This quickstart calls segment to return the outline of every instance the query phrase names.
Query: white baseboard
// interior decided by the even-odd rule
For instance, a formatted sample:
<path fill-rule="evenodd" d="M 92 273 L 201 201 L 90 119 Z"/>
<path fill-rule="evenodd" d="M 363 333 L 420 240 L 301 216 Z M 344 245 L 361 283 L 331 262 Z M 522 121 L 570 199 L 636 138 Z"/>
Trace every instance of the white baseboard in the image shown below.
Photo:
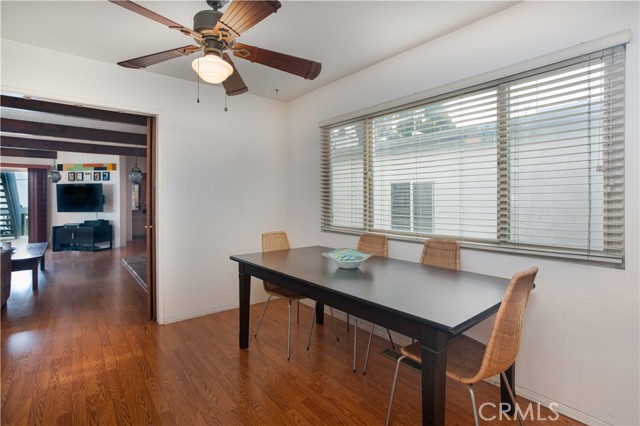
<path fill-rule="evenodd" d="M 157 320 L 159 324 L 168 324 L 181 321 L 186 320 L 217 313 L 238 308 L 240 306 L 236 303 L 233 304 L 223 305 L 214 307 L 210 309 L 200 311 L 192 312 L 188 314 L 184 315 L 180 315 L 165 317 L 164 321 Z M 262 295 L 258 295 L 259 297 L 252 298 L 250 302 L 251 305 L 265 302 L 268 297 Z"/>
<path fill-rule="evenodd" d="M 163 322 L 159 322 L 159 324 L 169 324 L 177 322 L 195 318 L 212 314 L 229 310 L 234 309 L 238 307 L 237 305 L 226 305 L 224 306 L 220 306 L 210 309 L 199 311 L 191 312 L 185 315 L 180 315 L 165 317 Z"/>
<path fill-rule="evenodd" d="M 517 384 L 516 394 L 542 406 L 548 407 L 552 404 L 554 404 L 554 410 L 559 413 L 570 418 L 590 426 L 611 426 L 613 425 L 589 415 L 574 408 L 563 404 Z M 499 376 L 495 376 L 485 380 L 487 382 L 495 386 L 500 386 Z"/>

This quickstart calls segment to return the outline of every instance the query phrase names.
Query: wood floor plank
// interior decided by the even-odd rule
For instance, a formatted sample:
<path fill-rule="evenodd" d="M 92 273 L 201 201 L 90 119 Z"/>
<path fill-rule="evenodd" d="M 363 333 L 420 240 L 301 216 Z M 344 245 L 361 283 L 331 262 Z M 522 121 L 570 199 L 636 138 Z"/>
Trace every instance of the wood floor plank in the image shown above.
<path fill-rule="evenodd" d="M 251 336 L 249 350 L 240 350 L 238 346 L 238 310 L 233 310 L 162 326 L 145 320 L 146 295 L 121 262 L 121 258 L 133 255 L 145 249 L 142 243 L 129 248 L 98 252 L 47 252 L 45 271 L 40 271 L 40 291 L 31 292 L 30 271 L 13 273 L 11 297 L 2 311 L 0 417 L 1 425 L 137 425 L 341 425 L 350 426 L 384 424 L 395 362 L 379 354 L 390 345 L 386 340 L 374 336 L 367 375 L 352 372 L 353 329 L 347 333 L 344 322 L 338 322 L 340 340 L 336 342 L 329 315 L 325 319 L 325 326 L 314 328 L 310 351 L 306 349 L 312 309 L 302 304 L 299 323 L 293 311 L 291 360 L 286 359 L 287 301 L 272 301 L 258 337 Z M 420 374 L 404 367 L 400 375 L 392 420 L 395 425 L 419 424 L 421 420 Z M 469 426 L 473 421 L 466 386 L 447 381 L 446 424 Z M 487 383 L 475 386 L 478 401 L 499 401 L 499 388 Z M 580 424 L 564 416 L 553 422 L 527 421 L 530 426 L 575 426 Z M 362 366 L 367 337 L 367 332 L 360 332 L 358 342 L 358 370 Z M 264 305 L 251 306 L 251 331 L 255 327 Z M 516 424 L 513 420 L 501 419 L 486 424 L 503 426 Z M 234 289 L 238 282 L 228 282 Z"/>

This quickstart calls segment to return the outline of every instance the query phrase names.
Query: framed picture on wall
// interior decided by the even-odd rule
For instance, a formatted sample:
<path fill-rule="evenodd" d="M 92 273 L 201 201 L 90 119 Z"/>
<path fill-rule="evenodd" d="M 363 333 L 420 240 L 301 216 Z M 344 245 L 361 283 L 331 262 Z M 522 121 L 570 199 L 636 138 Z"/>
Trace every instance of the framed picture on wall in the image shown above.
<path fill-rule="evenodd" d="M 76 181 L 82 181 L 84 180 L 84 176 L 83 172 L 76 172 Z"/>
<path fill-rule="evenodd" d="M 75 177 L 76 173 L 74 172 L 68 172 L 68 181 L 75 181 Z"/>
<path fill-rule="evenodd" d="M 110 179 L 110 172 L 106 171 L 108 172 L 102 172 L 102 180 L 105 181 L 109 181 Z"/>
<path fill-rule="evenodd" d="M 94 172 L 93 175 L 93 180 L 96 181 L 100 181 L 101 179 L 101 172 Z"/>

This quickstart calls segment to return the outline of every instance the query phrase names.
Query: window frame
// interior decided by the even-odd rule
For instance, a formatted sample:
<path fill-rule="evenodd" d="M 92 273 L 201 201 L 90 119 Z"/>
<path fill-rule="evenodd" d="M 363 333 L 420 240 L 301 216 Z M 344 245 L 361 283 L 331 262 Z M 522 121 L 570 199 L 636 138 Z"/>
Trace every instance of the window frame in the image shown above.
<path fill-rule="evenodd" d="M 514 75 L 457 90 L 453 93 L 449 92 L 407 104 L 372 112 L 366 115 L 321 127 L 323 132 L 322 181 L 322 222 L 321 227 L 323 231 L 353 234 L 369 231 L 384 233 L 390 238 L 402 240 L 419 241 L 438 235 L 427 232 L 414 232 L 413 213 L 413 200 L 409 206 L 409 231 L 393 230 L 392 218 L 388 229 L 379 229 L 373 226 L 372 220 L 374 207 L 372 183 L 372 152 L 370 130 L 364 130 L 363 154 L 362 165 L 364 205 L 362 215 L 362 227 L 336 227 L 327 224 L 327 209 L 331 207 L 331 201 L 327 201 L 327 187 L 331 185 L 327 175 L 327 161 L 331 162 L 330 150 L 327 135 L 327 130 L 350 124 L 367 128 L 372 120 L 385 114 L 401 113 L 419 107 L 451 98 L 453 94 L 460 96 L 494 87 L 498 92 L 504 84 L 509 84 L 516 78 L 523 79 L 556 70 L 560 70 L 608 51 L 622 55 L 622 70 L 624 82 L 624 68 L 625 45 L 620 45 L 609 49 L 605 49 Z M 505 240 L 504 235 L 499 231 L 495 242 L 489 241 L 476 241 L 472 239 L 456 238 L 463 247 L 485 249 L 502 252 L 521 254 L 530 254 L 609 263 L 624 265 L 624 223 L 620 235 L 622 242 L 621 254 L 600 253 L 581 250 L 574 250 L 559 246 L 530 245 Z M 496 208 L 496 227 L 505 227 L 503 214 L 499 205 Z M 496 141 L 498 155 L 502 155 L 500 150 L 506 142 L 498 137 Z M 420 182 L 409 182 L 409 193 L 412 200 L 414 183 Z M 432 231 L 435 223 L 435 212 L 432 212 Z M 504 179 L 503 169 L 497 179 Z M 624 107 L 622 107 L 623 125 L 624 127 Z M 624 178 L 624 165 L 622 165 L 622 178 Z M 622 216 L 624 219 L 624 202 L 622 208 Z M 624 151 L 624 135 L 621 144 Z M 608 195 L 607 191 L 603 191 L 603 196 Z M 496 125 L 501 118 L 497 116 Z M 605 222 L 607 216 L 603 214 Z M 624 201 L 624 188 L 622 192 Z M 624 101 L 624 89 L 622 97 Z"/>

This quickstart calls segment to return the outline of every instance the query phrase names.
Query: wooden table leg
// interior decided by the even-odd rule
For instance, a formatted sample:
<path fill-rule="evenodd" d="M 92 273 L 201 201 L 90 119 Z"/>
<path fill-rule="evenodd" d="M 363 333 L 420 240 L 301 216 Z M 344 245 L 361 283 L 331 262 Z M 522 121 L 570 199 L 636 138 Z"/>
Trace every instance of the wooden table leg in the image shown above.
<path fill-rule="evenodd" d="M 316 307 L 316 324 L 321 325 L 324 323 L 324 304 L 317 302 Z"/>
<path fill-rule="evenodd" d="M 40 268 L 43 272 L 45 269 L 45 258 L 44 253 L 43 255 L 40 259 Z"/>
<path fill-rule="evenodd" d="M 32 266 L 32 291 L 37 291 L 38 289 L 38 263 L 36 258 L 36 260 Z"/>
<path fill-rule="evenodd" d="M 511 399 L 502 375 L 500 375 L 501 407 L 510 407 L 506 412 L 511 415 L 515 414 L 515 405 Z M 515 380 L 515 362 L 510 368 L 505 371 L 505 376 L 506 376 L 514 396 L 514 398 L 516 397 Z"/>
<path fill-rule="evenodd" d="M 239 270 L 239 345 L 241 349 L 246 349 L 249 345 L 249 322 L 250 300 L 250 292 L 251 276 L 243 272 L 243 265 L 240 263 Z"/>
<path fill-rule="evenodd" d="M 446 380 L 446 364 L 448 336 L 446 334 L 432 330 L 420 339 L 422 343 L 422 425 L 426 426 L 443 426 L 445 423 L 445 402 Z"/>

